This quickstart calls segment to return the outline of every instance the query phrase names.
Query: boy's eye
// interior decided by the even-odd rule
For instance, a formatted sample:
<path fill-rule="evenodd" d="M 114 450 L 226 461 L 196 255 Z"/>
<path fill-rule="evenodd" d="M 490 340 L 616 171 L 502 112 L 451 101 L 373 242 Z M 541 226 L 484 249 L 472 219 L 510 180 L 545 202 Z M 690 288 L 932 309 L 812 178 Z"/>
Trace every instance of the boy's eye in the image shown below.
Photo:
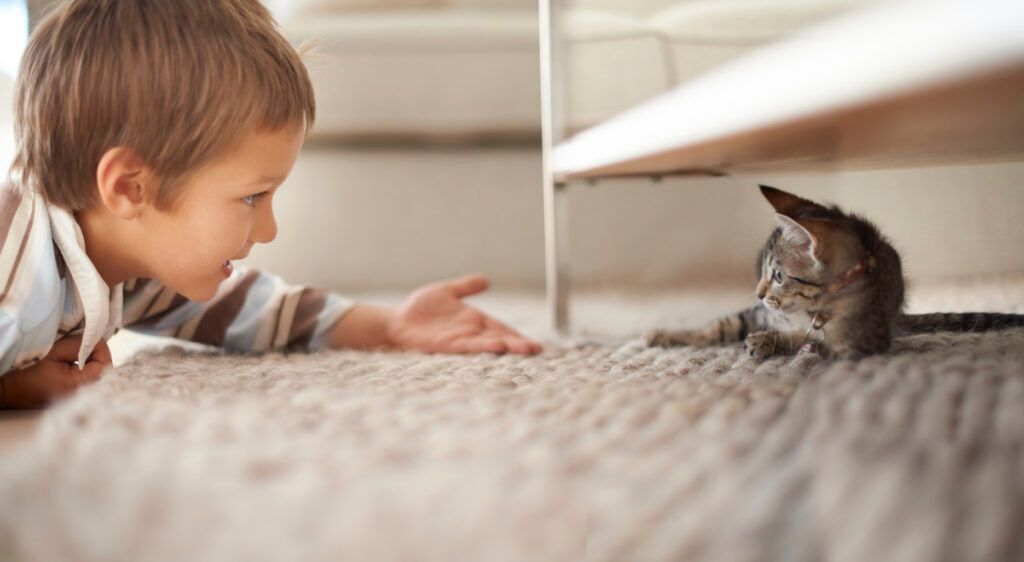
<path fill-rule="evenodd" d="M 266 191 L 246 196 L 242 198 L 245 203 L 251 206 L 255 205 L 255 203 L 270 193 Z"/>

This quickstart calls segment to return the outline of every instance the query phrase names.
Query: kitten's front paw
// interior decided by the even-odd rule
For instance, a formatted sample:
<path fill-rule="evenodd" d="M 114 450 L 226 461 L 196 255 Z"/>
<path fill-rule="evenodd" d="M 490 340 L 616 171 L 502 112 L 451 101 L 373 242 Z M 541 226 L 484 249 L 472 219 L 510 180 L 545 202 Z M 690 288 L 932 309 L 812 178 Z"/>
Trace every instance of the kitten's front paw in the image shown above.
<path fill-rule="evenodd" d="M 755 359 L 762 360 L 771 356 L 775 353 L 778 337 L 777 332 L 764 331 L 760 331 L 749 334 L 746 338 L 744 343 L 744 347 L 747 354 Z"/>
<path fill-rule="evenodd" d="M 809 369 L 827 360 L 828 355 L 828 351 L 822 344 L 815 342 L 808 342 L 801 347 L 791 361 L 789 365 L 802 369 Z"/>

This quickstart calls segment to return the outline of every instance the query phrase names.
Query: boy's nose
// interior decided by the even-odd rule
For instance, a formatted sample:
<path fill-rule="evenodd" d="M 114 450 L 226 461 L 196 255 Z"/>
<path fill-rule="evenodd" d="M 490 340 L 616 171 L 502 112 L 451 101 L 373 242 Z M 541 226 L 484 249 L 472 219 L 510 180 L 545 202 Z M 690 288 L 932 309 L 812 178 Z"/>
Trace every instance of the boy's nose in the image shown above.
<path fill-rule="evenodd" d="M 272 211 L 268 211 L 261 219 L 252 232 L 252 241 L 259 243 L 268 243 L 274 240 L 277 234 L 277 228 L 275 219 Z"/>

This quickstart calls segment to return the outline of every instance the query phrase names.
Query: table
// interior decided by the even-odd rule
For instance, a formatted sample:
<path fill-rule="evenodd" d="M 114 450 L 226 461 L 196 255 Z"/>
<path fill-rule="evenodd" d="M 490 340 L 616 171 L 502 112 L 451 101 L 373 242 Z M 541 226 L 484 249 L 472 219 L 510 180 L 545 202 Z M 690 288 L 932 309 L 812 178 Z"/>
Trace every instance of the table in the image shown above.
<path fill-rule="evenodd" d="M 802 32 L 798 36 L 756 50 L 566 140 L 560 139 L 558 10 L 551 0 L 541 0 L 541 39 L 547 286 L 552 327 L 563 334 L 568 328 L 568 270 L 565 226 L 567 215 L 566 190 L 580 180 L 678 175 L 723 175 L 743 171 L 824 171 L 855 168 L 885 168 L 1024 159 L 1024 2 L 1013 0 L 886 2 Z"/>

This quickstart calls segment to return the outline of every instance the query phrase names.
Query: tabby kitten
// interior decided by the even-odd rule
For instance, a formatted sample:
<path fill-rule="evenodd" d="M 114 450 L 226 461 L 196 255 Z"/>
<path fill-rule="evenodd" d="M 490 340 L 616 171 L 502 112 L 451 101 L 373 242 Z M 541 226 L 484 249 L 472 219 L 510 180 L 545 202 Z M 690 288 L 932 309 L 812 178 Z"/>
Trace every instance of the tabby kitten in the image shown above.
<path fill-rule="evenodd" d="M 777 225 L 760 254 L 758 262 L 759 281 L 755 290 L 760 303 L 736 314 L 721 318 L 702 329 L 678 331 L 656 331 L 647 335 L 647 345 L 664 347 L 682 345 L 701 347 L 743 341 L 748 354 L 759 359 L 804 350 L 841 358 L 858 358 L 887 351 L 896 335 L 943 331 L 985 331 L 1024 325 L 1024 315 L 992 313 L 936 314 L 908 315 L 903 313 L 905 284 L 899 255 L 873 224 L 859 216 L 845 213 L 835 206 L 827 207 L 768 186 L 760 186 L 762 193 L 775 210 Z"/>

